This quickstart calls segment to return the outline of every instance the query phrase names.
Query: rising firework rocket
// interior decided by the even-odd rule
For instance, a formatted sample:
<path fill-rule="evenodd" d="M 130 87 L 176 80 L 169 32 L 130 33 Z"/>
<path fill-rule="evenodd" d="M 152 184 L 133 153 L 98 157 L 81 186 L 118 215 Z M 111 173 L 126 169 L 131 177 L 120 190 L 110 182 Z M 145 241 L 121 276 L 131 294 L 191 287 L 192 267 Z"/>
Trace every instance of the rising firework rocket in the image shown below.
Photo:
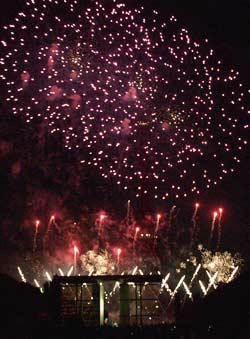
<path fill-rule="evenodd" d="M 138 232 L 141 230 L 139 229 L 141 228 L 137 227 L 136 226 L 133 240 L 133 254 L 135 254 L 135 248 Z"/>
<path fill-rule="evenodd" d="M 130 214 L 131 204 L 130 200 L 128 200 L 127 205 L 127 218 L 126 216 L 127 227 L 130 223 Z"/>
<path fill-rule="evenodd" d="M 75 244 L 74 249 L 74 266 L 73 264 L 74 270 L 74 275 L 78 274 L 77 273 L 77 254 L 79 254 L 79 250 L 77 246 Z"/>
<path fill-rule="evenodd" d="M 161 217 L 161 214 L 157 214 L 157 218 L 154 232 L 154 248 L 155 250 L 157 235 L 157 233 L 159 229 L 159 225 Z"/>
<path fill-rule="evenodd" d="M 213 218 L 211 226 L 209 241 L 208 246 L 210 247 L 213 235 L 214 228 L 215 226 L 215 222 L 218 215 L 219 214 L 215 211 L 213 214 Z"/>
<path fill-rule="evenodd" d="M 119 268 L 120 260 L 120 256 L 121 252 L 122 252 L 120 248 L 118 248 L 117 251 L 117 262 L 118 274 L 119 272 Z"/>
<path fill-rule="evenodd" d="M 199 203 L 196 203 L 195 205 L 195 209 L 192 217 L 193 227 L 196 228 L 196 218 L 199 206 Z"/>
<path fill-rule="evenodd" d="M 156 235 L 159 229 L 159 225 L 161 217 L 161 214 L 157 214 L 157 218 L 154 234 Z"/>
<path fill-rule="evenodd" d="M 217 245 L 217 249 L 219 249 L 221 241 L 222 229 L 221 221 L 222 217 L 223 209 L 221 208 L 219 208 L 219 212 L 218 225 L 218 234 Z"/>
<path fill-rule="evenodd" d="M 103 222 L 105 218 L 105 215 L 101 214 L 99 220 L 99 227 L 98 232 L 99 236 L 101 236 L 103 232 Z"/>
<path fill-rule="evenodd" d="M 197 233 L 197 229 L 196 218 L 199 207 L 200 206 L 198 202 L 197 204 L 196 202 L 194 212 L 192 216 L 192 220 L 191 218 L 193 225 L 193 230 L 192 235 L 191 246 L 192 246 L 195 239 L 196 239 Z"/>
<path fill-rule="evenodd" d="M 55 221 L 55 217 L 56 216 L 52 215 L 49 221 L 48 226 L 46 232 L 44 236 L 43 243 L 44 241 L 44 245 L 46 245 L 47 241 L 48 243 L 49 234 L 51 227 L 52 223 L 56 222 Z"/>
<path fill-rule="evenodd" d="M 38 232 L 40 221 L 38 220 L 36 220 L 35 226 L 35 230 L 33 242 L 33 251 L 34 253 L 37 247 L 37 238 Z"/>

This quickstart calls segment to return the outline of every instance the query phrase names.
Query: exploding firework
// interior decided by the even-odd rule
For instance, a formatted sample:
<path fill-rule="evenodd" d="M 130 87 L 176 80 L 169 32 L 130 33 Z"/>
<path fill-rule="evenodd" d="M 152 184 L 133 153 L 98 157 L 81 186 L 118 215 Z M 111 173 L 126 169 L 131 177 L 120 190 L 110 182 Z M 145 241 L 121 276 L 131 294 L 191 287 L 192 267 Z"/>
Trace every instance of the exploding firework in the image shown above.
<path fill-rule="evenodd" d="M 106 251 L 103 251 L 99 253 L 97 253 L 94 251 L 88 251 L 80 257 L 82 266 L 82 270 L 88 273 L 89 275 L 90 271 L 92 275 L 94 273 L 97 275 L 111 274 L 114 272 L 115 266 L 115 262 L 111 255 Z"/>
<path fill-rule="evenodd" d="M 208 270 L 210 274 L 216 275 L 216 279 L 212 278 L 216 282 L 221 282 L 226 283 L 230 282 L 234 278 L 237 273 L 238 269 L 242 266 L 243 260 L 239 254 L 234 254 L 234 255 L 229 252 L 216 252 L 214 253 L 208 250 L 203 249 L 201 250 L 202 258 L 202 264 L 204 268 Z M 211 283 L 211 278 L 210 281 Z"/>
<path fill-rule="evenodd" d="M 5 25 L 2 42 L 3 56 L 0 60 L 0 77 L 4 86 L 3 97 L 14 114 L 20 115 L 30 124 L 39 124 L 41 134 L 48 132 L 62 136 L 65 147 L 75 155 L 84 168 L 96 168 L 100 175 L 129 193 L 134 192 L 136 197 L 147 195 L 159 199 L 186 197 L 190 193 L 196 194 L 219 183 L 224 177 L 234 171 L 234 164 L 240 162 L 240 153 L 246 145 L 247 113 L 245 89 L 238 79 L 239 73 L 233 69 L 227 70 L 221 61 L 216 59 L 213 50 L 208 47 L 207 41 L 200 43 L 193 41 L 188 31 L 180 28 L 175 17 L 171 17 L 165 24 L 154 10 L 149 17 L 143 7 L 129 10 L 124 3 L 111 1 L 112 5 L 106 6 L 104 1 L 93 1 L 88 9 L 76 0 L 43 1 L 26 1 L 24 8 L 9 25 Z"/>

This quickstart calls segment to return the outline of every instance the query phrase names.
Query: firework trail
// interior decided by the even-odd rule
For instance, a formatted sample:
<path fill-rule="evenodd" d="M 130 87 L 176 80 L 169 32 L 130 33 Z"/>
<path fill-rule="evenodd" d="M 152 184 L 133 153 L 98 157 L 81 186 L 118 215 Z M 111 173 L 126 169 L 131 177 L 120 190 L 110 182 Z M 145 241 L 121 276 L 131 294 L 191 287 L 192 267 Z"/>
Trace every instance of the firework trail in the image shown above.
<path fill-rule="evenodd" d="M 214 286 L 215 287 L 216 286 L 215 283 L 216 279 L 218 275 L 218 272 L 217 272 L 212 276 L 214 277 L 211 277 L 210 281 L 206 290 L 206 294 L 207 294 L 211 287 Z"/>
<path fill-rule="evenodd" d="M 214 229 L 215 225 L 215 222 L 217 218 L 218 214 L 219 213 L 215 212 L 213 214 L 213 218 L 211 226 L 210 235 L 208 245 L 209 249 L 210 248 L 213 236 Z"/>
<path fill-rule="evenodd" d="M 206 272 L 208 276 L 210 284 L 212 281 L 212 284 L 215 290 L 217 288 L 217 284 L 216 286 L 215 281 L 217 279 L 213 279 L 213 278 L 209 272 L 208 271 L 207 269 Z M 217 278 L 218 273 L 219 272 L 215 272 Z"/>
<path fill-rule="evenodd" d="M 157 214 L 157 218 L 154 232 L 154 249 L 155 249 L 157 241 L 157 235 L 159 228 L 160 221 L 161 217 L 161 214 Z"/>
<path fill-rule="evenodd" d="M 58 270 L 61 276 L 64 276 L 64 273 L 61 268 L 58 268 Z"/>
<path fill-rule="evenodd" d="M 33 241 L 33 252 L 35 252 L 37 247 L 37 236 L 38 234 L 40 221 L 38 219 L 35 224 L 35 231 Z"/>
<path fill-rule="evenodd" d="M 67 274 L 68 277 L 72 275 L 74 268 L 73 264 L 68 271 Z"/>
<path fill-rule="evenodd" d="M 34 279 L 34 282 L 37 288 L 41 289 L 41 286 L 40 285 L 36 279 Z"/>
<path fill-rule="evenodd" d="M 193 301 L 193 298 L 192 293 L 189 288 L 185 282 L 186 281 L 183 281 L 183 285 L 185 289 L 186 293 L 191 300 Z"/>
<path fill-rule="evenodd" d="M 149 14 L 143 7 L 128 10 L 125 4 L 112 0 L 107 7 L 105 1 L 97 0 L 88 8 L 79 0 L 37 1 L 26 0 L 24 8 L 11 23 L 3 27 L 1 48 L 0 73 L 2 99 L 13 114 L 19 115 L 30 125 L 37 121 L 45 132 L 62 136 L 64 146 L 82 165 L 83 170 L 95 169 L 101 177 L 110 181 L 129 194 L 133 193 L 136 198 L 147 195 L 154 199 L 184 198 L 191 194 L 197 194 L 216 185 L 234 170 L 235 166 L 240 162 L 240 153 L 246 149 L 247 139 L 248 100 L 244 86 L 240 83 L 238 71 L 228 70 L 209 47 L 207 41 L 195 42 L 186 29 L 180 27 L 175 17 L 171 16 L 167 22 L 162 21 L 156 10 Z"/>
<path fill-rule="evenodd" d="M 200 280 L 199 279 L 199 284 L 204 296 L 208 295 L 207 294 L 207 291 L 202 281 Z"/>
<path fill-rule="evenodd" d="M 161 217 L 161 214 L 157 214 L 157 219 L 154 232 L 154 235 L 156 235 L 159 229 L 159 225 Z"/>
<path fill-rule="evenodd" d="M 221 208 L 219 208 L 219 212 L 218 225 L 218 233 L 217 246 L 217 250 L 219 249 L 221 241 L 222 229 L 221 221 L 222 217 L 223 209 Z"/>
<path fill-rule="evenodd" d="M 131 204 L 130 200 L 128 200 L 127 205 L 127 210 L 126 223 L 128 227 L 130 225 L 130 221 L 131 209 Z"/>
<path fill-rule="evenodd" d="M 198 273 L 201 268 L 201 264 L 199 264 L 196 269 L 192 277 L 190 282 L 189 287 L 191 289 L 193 282 L 198 274 Z"/>
<path fill-rule="evenodd" d="M 46 271 L 45 274 L 47 278 L 48 281 L 52 282 L 52 278 L 50 274 Z"/>
<path fill-rule="evenodd" d="M 138 266 L 134 267 L 134 268 L 132 272 L 132 275 L 135 275 L 137 270 L 138 270 Z"/>
<path fill-rule="evenodd" d="M 20 267 L 18 265 L 17 269 L 18 269 L 19 276 L 20 274 L 21 279 L 25 284 L 27 281 Z"/>
<path fill-rule="evenodd" d="M 230 282 L 234 279 L 234 277 L 237 272 L 239 268 L 239 266 L 238 266 L 236 267 L 235 267 L 232 273 L 227 282 L 229 283 Z"/>
<path fill-rule="evenodd" d="M 77 246 L 75 244 L 74 249 L 74 266 L 73 264 L 74 270 L 74 275 L 78 274 L 77 273 L 77 254 L 79 254 L 79 250 Z"/>
<path fill-rule="evenodd" d="M 103 214 L 102 213 L 99 217 L 98 230 L 98 234 L 100 238 L 102 238 L 104 230 L 104 220 L 106 216 Z"/>
<path fill-rule="evenodd" d="M 203 265 L 199 264 L 196 269 L 192 276 L 192 277 L 189 284 L 188 289 L 191 291 L 193 283 L 199 272 L 202 266 Z M 184 303 L 182 304 L 185 304 L 186 300 L 186 296 L 188 295 L 190 297 L 188 293 L 187 292 L 184 298 Z M 185 287 L 186 293 L 187 291 Z"/>
<path fill-rule="evenodd" d="M 133 255 L 135 255 L 135 250 L 137 237 L 138 233 L 140 230 L 140 228 L 138 227 L 135 228 L 135 233 L 133 239 Z"/>
<path fill-rule="evenodd" d="M 165 286 L 166 290 L 169 294 L 171 296 L 173 292 L 170 288 L 167 282 L 168 281 L 170 277 L 170 273 L 168 273 L 164 279 L 162 281 L 160 292 L 160 294 L 163 290 Z"/>
<path fill-rule="evenodd" d="M 119 274 L 120 266 L 120 256 L 122 251 L 119 247 L 117 250 L 117 270 Z"/>
<path fill-rule="evenodd" d="M 197 204 L 196 202 L 194 212 L 191 219 L 193 226 L 192 235 L 191 244 L 191 248 L 192 248 L 194 241 L 197 237 L 197 230 L 198 232 L 197 227 L 196 218 L 199 207 L 200 206 L 198 202 Z"/>
<path fill-rule="evenodd" d="M 183 282 L 185 278 L 185 275 L 183 275 L 180 279 L 174 290 L 171 295 L 171 297 L 169 302 L 167 308 L 168 309 L 174 299 L 175 296 Z"/>
<path fill-rule="evenodd" d="M 47 229 L 45 233 L 43 241 L 44 245 L 44 246 L 48 244 L 49 235 L 51 228 L 51 226 L 54 222 L 55 224 L 55 217 L 56 216 L 52 215 L 49 221 Z"/>

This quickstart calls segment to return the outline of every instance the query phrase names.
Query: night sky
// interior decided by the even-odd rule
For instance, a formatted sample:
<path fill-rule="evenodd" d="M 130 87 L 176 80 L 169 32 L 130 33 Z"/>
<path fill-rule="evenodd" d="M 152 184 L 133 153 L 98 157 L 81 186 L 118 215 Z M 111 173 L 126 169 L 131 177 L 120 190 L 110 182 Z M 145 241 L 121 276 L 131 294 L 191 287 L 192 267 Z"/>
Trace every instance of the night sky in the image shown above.
<path fill-rule="evenodd" d="M 154 7 L 160 10 L 160 15 L 167 18 L 172 14 L 176 16 L 184 27 L 188 29 L 192 37 L 198 40 L 208 38 L 210 47 L 214 49 L 217 56 L 223 60 L 228 66 L 240 71 L 240 77 L 243 83 L 250 86 L 250 1 L 242 0 L 232 2 L 223 0 L 197 1 L 161 1 L 157 0 L 139 1 L 128 0 L 129 7 L 138 4 L 143 4 L 150 9 Z M 221 205 L 225 207 L 225 216 L 223 222 L 228 243 L 238 249 L 242 246 L 246 246 L 250 215 L 249 209 L 250 203 L 250 160 L 249 153 L 245 152 L 240 165 L 234 173 L 219 185 L 216 189 L 212 188 L 210 192 L 204 192 L 199 199 L 205 207 L 205 217 L 210 218 L 210 214 L 214 207 Z M 6 218 L 6 213 L 10 213 L 8 199 L 15 200 L 14 195 L 16 191 L 20 200 L 26 194 L 25 179 L 11 179 L 7 173 L 11 159 L 0 159 L 0 178 L 2 185 L 1 194 L 2 216 Z M 1 3 L 0 23 L 7 23 L 22 6 L 23 0 L 16 1 L 11 0 Z M 3 140 L 8 134 L 8 140 L 17 139 L 15 123 L 11 117 L 8 123 L 5 114 L 0 120 L 0 136 Z M 117 209 L 124 206 L 114 193 L 108 193 L 107 207 Z M 180 204 L 185 209 L 193 208 L 193 199 L 188 200 Z M 22 205 L 19 200 L 18 206 L 19 210 L 17 219 L 22 215 L 21 211 Z M 4 105 L 1 101 L 0 111 L 6 113 Z M 19 120 L 17 126 L 23 126 L 23 132 L 28 133 Z M 47 179 L 43 184 L 52 187 Z M 70 160 L 62 157 L 61 161 L 71 162 Z M 150 206 L 152 212 L 156 210 L 156 206 Z M 25 137 L 18 131 L 20 140 Z M 19 189 L 16 185 L 20 185 L 24 188 Z M 168 207 L 172 205 L 170 201 Z M 140 209 L 140 204 L 136 207 Z"/>

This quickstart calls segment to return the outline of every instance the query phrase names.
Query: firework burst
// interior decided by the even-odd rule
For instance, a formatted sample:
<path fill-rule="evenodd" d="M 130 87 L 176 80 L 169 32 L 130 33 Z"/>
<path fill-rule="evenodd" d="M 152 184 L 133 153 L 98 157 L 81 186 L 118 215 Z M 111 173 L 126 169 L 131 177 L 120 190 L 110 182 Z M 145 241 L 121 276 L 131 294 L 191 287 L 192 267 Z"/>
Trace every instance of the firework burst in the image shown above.
<path fill-rule="evenodd" d="M 111 6 L 106 6 L 104 1 L 93 1 L 88 9 L 76 1 L 26 1 L 24 10 L 18 14 L 11 24 L 4 26 L 4 38 L 2 42 L 3 56 L 0 60 L 0 77 L 4 85 L 3 97 L 14 114 L 21 115 L 29 124 L 38 123 L 42 134 L 48 132 L 62 136 L 66 148 L 75 154 L 84 168 L 94 168 L 105 178 L 129 193 L 134 192 L 136 197 L 148 195 L 157 199 L 182 198 L 192 193 L 196 194 L 217 184 L 227 175 L 234 171 L 235 166 L 240 160 L 239 153 L 246 147 L 247 111 L 244 86 L 238 81 L 239 74 L 234 69 L 226 70 L 221 61 L 214 56 L 214 51 L 208 47 L 207 42 L 199 43 L 193 41 L 188 31 L 180 27 L 173 15 L 166 23 L 161 21 L 157 12 L 153 11 L 149 18 L 143 7 L 136 9 L 128 9 L 125 4 L 113 0 Z"/>

